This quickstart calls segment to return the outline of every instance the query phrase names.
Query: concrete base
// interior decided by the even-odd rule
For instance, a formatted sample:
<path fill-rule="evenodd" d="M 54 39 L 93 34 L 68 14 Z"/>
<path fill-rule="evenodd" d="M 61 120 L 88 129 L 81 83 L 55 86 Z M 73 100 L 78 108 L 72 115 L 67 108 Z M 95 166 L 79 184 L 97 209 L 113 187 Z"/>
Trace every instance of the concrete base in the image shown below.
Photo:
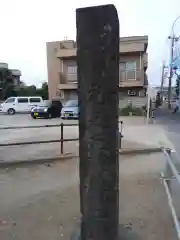
<path fill-rule="evenodd" d="M 147 121 L 148 124 L 153 124 L 153 118 L 149 118 Z"/>
<path fill-rule="evenodd" d="M 125 226 L 121 224 L 119 226 L 119 238 L 117 239 L 122 240 L 120 239 L 127 240 L 137 240 L 139 239 L 136 233 L 133 232 L 132 229 L 131 225 L 125 225 Z M 81 240 L 80 233 L 80 229 L 76 229 L 78 230 L 74 231 L 70 239 L 71 240 Z"/>

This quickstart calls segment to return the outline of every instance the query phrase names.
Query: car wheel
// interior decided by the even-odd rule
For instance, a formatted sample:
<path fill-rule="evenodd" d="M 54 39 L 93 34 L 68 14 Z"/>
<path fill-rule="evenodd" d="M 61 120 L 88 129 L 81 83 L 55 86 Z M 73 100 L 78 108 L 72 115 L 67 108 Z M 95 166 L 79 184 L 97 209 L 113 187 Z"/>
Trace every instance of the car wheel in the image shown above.
<path fill-rule="evenodd" d="M 15 114 L 15 110 L 13 108 L 9 108 L 11 109 L 8 109 L 7 113 L 9 114 L 7 115 L 14 115 Z"/>

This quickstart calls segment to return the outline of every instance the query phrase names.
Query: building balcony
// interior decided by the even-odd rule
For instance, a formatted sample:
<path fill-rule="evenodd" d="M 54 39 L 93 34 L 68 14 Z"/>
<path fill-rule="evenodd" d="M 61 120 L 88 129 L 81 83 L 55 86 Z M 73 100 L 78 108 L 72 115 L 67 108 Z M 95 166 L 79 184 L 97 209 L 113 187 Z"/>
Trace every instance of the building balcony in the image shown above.
<path fill-rule="evenodd" d="M 121 42 L 119 47 L 120 49 L 120 54 L 123 53 L 130 53 L 139 52 L 143 52 L 145 51 L 145 47 L 143 43 L 123 43 Z"/>
<path fill-rule="evenodd" d="M 145 50 L 145 45 L 142 43 L 120 43 L 120 54 L 140 52 L 144 52 Z M 76 57 L 77 48 L 60 48 L 57 50 L 56 57 L 62 59 Z"/>
<path fill-rule="evenodd" d="M 121 70 L 119 76 L 120 80 L 119 81 L 119 87 L 143 87 L 144 85 L 144 71 L 141 71 L 136 69 L 136 70 L 129 71 L 125 70 Z"/>
<path fill-rule="evenodd" d="M 65 74 L 61 72 L 59 73 L 60 75 L 60 82 L 58 86 L 59 91 L 60 90 L 64 89 L 65 90 L 77 89 L 77 74 Z"/>
<path fill-rule="evenodd" d="M 63 49 L 58 49 L 57 54 L 56 52 L 56 57 L 59 58 L 64 59 L 65 58 L 69 58 L 76 57 L 76 50 L 78 49 L 74 48 L 69 49 L 65 48 Z"/>
<path fill-rule="evenodd" d="M 61 90 L 73 90 L 77 89 L 78 86 L 77 83 L 71 83 L 61 84 L 61 82 L 58 86 L 58 89 Z"/>
<path fill-rule="evenodd" d="M 143 63 L 145 68 L 148 68 L 148 54 L 146 52 L 143 56 Z"/>
<path fill-rule="evenodd" d="M 137 70 L 127 71 L 125 70 L 120 72 L 119 76 L 120 78 L 119 83 L 119 87 L 143 87 L 144 85 L 144 71 L 142 71 L 135 69 Z M 66 90 L 77 89 L 78 84 L 77 81 L 77 74 L 70 74 L 66 75 L 62 73 L 61 74 L 60 83 L 58 87 L 61 90 Z"/>

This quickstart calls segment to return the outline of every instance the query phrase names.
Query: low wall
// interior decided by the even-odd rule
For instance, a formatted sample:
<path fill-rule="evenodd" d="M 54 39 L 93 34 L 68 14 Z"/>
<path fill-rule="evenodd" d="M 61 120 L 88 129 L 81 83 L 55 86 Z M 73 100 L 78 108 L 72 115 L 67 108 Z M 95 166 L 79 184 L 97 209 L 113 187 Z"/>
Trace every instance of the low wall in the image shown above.
<path fill-rule="evenodd" d="M 132 103 L 133 106 L 137 107 L 141 107 L 145 105 L 147 105 L 147 101 L 148 101 L 147 97 L 126 97 L 124 98 L 119 100 L 119 107 L 122 108 L 126 107 L 128 104 Z"/>

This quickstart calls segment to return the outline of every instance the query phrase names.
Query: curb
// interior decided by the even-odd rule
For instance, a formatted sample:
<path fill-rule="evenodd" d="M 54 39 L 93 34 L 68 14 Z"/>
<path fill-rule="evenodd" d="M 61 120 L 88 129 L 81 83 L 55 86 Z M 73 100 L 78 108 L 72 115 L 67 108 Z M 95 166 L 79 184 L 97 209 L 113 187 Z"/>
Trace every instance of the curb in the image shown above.
<path fill-rule="evenodd" d="M 74 154 L 68 153 L 63 155 L 62 155 L 58 157 L 41 158 L 35 159 L 21 160 L 13 161 L 15 160 L 5 162 L 1 161 L 0 162 L 0 169 L 11 167 L 20 167 L 26 165 L 35 165 L 40 164 L 51 163 L 59 161 L 67 160 L 72 159 L 77 157 L 79 156 Z"/>
<path fill-rule="evenodd" d="M 127 155 L 142 154 L 155 153 L 162 152 L 162 148 L 160 147 L 152 147 L 150 148 L 146 148 L 130 149 L 123 149 L 119 150 L 119 154 L 122 155 Z"/>
<path fill-rule="evenodd" d="M 40 164 L 51 163 L 59 161 L 67 160 L 71 159 L 76 158 L 79 156 L 77 155 L 69 153 L 68 153 L 57 157 L 42 158 L 36 159 L 23 160 L 15 161 L 8 161 L 6 162 L 0 161 L 0 169 L 11 167 L 20 167 L 26 165 L 35 165 Z M 128 149 L 123 149 L 119 150 L 119 155 L 129 155 L 142 154 L 146 154 L 153 153 L 162 152 L 162 148 L 158 147 L 153 147 L 155 148 L 150 148 Z"/>

